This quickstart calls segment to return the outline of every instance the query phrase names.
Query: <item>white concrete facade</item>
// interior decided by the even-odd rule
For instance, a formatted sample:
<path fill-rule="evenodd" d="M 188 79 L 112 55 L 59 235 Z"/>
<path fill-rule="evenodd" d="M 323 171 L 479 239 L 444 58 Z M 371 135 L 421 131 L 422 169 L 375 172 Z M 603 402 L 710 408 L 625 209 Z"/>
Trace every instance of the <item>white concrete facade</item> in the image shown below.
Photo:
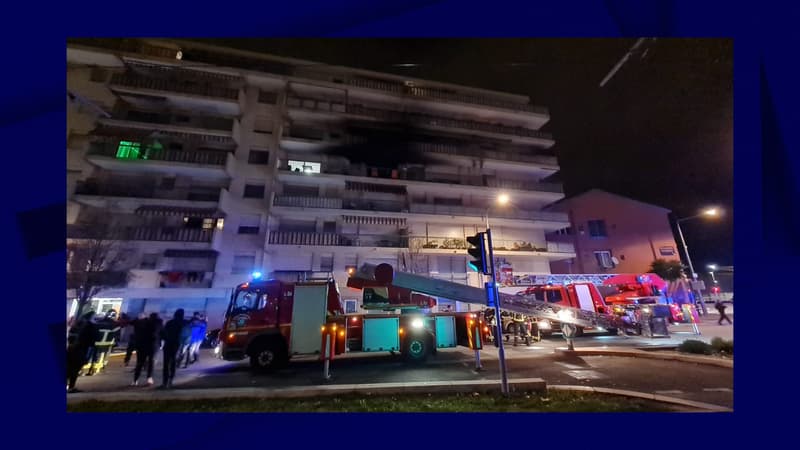
<path fill-rule="evenodd" d="M 135 279 L 125 288 L 105 291 L 98 297 L 123 299 L 122 311 L 171 313 L 177 308 L 208 311 L 211 326 L 219 325 L 232 287 L 247 280 L 253 269 L 286 281 L 334 276 L 344 299 L 360 304 L 360 293 L 346 288 L 347 268 L 367 262 L 388 262 L 398 268 L 479 286 L 483 280 L 467 269 L 465 238 L 485 229 L 487 210 L 494 237 L 495 256 L 511 264 L 515 273 L 549 273 L 549 261 L 575 257 L 571 247 L 545 241 L 545 233 L 569 226 L 566 214 L 542 212 L 544 206 L 562 198 L 560 186 L 541 181 L 558 170 L 556 159 L 547 152 L 555 141 L 537 130 L 550 119 L 546 111 L 530 105 L 527 97 L 351 69 L 319 65 L 179 41 L 137 40 L 97 40 L 68 42 L 68 227 L 93 214 L 109 214 L 129 229 L 126 242 Z M 358 139 L 347 123 L 393 121 L 399 117 L 412 122 L 416 130 L 412 148 L 430 159 L 424 164 L 405 162 L 394 167 L 378 167 L 334 155 L 323 149 Z M 500 192 L 510 195 L 511 204 L 501 208 L 493 203 Z"/>

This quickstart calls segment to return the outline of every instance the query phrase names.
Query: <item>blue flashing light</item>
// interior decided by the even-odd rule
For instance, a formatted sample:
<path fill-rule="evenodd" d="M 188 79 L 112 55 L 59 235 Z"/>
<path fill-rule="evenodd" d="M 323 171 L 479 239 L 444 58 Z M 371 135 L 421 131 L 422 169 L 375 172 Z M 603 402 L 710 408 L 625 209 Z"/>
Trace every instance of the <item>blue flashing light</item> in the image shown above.
<path fill-rule="evenodd" d="M 253 279 L 259 279 L 262 277 L 262 273 L 258 271 L 256 271 L 252 273 L 251 276 Z"/>

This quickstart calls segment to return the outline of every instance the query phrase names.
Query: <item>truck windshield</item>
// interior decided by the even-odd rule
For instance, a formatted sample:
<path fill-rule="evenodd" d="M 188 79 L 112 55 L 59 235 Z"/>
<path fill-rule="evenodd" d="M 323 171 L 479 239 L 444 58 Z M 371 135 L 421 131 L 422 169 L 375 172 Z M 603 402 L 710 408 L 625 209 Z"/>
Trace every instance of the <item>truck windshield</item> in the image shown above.
<path fill-rule="evenodd" d="M 538 289 L 534 293 L 536 300 L 545 302 L 556 303 L 561 302 L 562 298 L 560 290 Z"/>
<path fill-rule="evenodd" d="M 260 290 L 252 291 L 243 290 L 237 292 L 231 305 L 230 314 L 239 314 L 246 313 L 263 308 L 263 305 L 266 300 L 266 293 L 262 293 Z"/>

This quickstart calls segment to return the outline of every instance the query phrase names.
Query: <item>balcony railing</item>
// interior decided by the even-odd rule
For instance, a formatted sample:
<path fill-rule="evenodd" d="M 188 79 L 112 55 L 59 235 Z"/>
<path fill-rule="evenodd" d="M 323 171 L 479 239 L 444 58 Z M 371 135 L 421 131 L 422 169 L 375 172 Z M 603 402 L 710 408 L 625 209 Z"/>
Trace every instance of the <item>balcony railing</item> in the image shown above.
<path fill-rule="evenodd" d="M 502 180 L 481 175 L 466 175 L 446 173 L 440 173 L 428 171 L 422 172 L 412 172 L 396 169 L 391 170 L 387 169 L 369 168 L 362 165 L 352 165 L 345 167 L 329 166 L 323 168 L 322 173 L 327 174 L 343 175 L 374 178 L 405 180 L 473 186 L 542 192 L 563 193 L 563 189 L 560 184 L 552 183 L 532 182 L 516 180 Z M 289 172 L 293 171 L 287 166 L 282 166 L 280 170 Z M 309 174 L 300 173 L 305 176 Z"/>
<path fill-rule="evenodd" d="M 276 196 L 274 200 L 274 206 L 313 208 L 342 209 L 342 199 L 338 198 L 311 197 L 291 196 Z"/>
<path fill-rule="evenodd" d="M 199 84 L 171 79 L 166 79 L 150 78 L 143 76 L 127 73 L 123 74 L 113 74 L 110 84 L 131 88 L 144 89 L 171 92 L 231 100 L 238 100 L 239 90 L 225 87 L 203 84 Z"/>
<path fill-rule="evenodd" d="M 93 145 L 89 151 L 89 155 L 117 158 L 121 161 L 156 161 L 173 162 L 202 165 L 224 166 L 226 164 L 228 152 L 222 151 L 182 150 L 156 149 L 148 149 L 144 151 L 135 158 L 118 158 L 118 147 L 111 145 Z"/>
<path fill-rule="evenodd" d="M 119 109 L 114 112 L 114 119 L 120 120 L 144 123 L 211 130 L 232 132 L 233 126 L 233 119 L 219 117 L 185 116 L 185 120 L 179 120 L 179 114 L 147 112 L 132 110 L 123 110 Z"/>
<path fill-rule="evenodd" d="M 481 149 L 469 147 L 465 147 L 443 144 L 421 143 L 414 143 L 411 147 L 422 152 L 436 153 L 457 156 L 465 156 L 486 159 L 492 159 L 515 162 L 520 162 L 556 166 L 558 163 L 556 157 L 541 155 L 531 155 L 507 151 Z"/>
<path fill-rule="evenodd" d="M 214 272 L 194 271 L 162 271 L 158 273 L 160 274 L 159 285 L 160 288 L 210 288 L 212 285 Z"/>
<path fill-rule="evenodd" d="M 318 233 L 286 231 L 274 231 L 270 233 L 268 243 L 272 245 L 297 245 L 320 246 L 340 246 L 365 247 L 408 248 L 408 238 L 400 236 L 374 235 L 356 235 L 332 233 Z"/>
<path fill-rule="evenodd" d="M 546 108 L 524 103 L 512 102 L 475 95 L 448 92 L 433 88 L 411 87 L 402 84 L 376 80 L 351 78 L 346 81 L 348 85 L 364 88 L 383 91 L 413 97 L 425 99 L 442 100 L 451 101 L 468 104 L 475 104 L 505 109 L 515 111 L 520 111 L 548 115 L 548 110 Z"/>
<path fill-rule="evenodd" d="M 396 111 L 369 107 L 358 104 L 345 104 L 316 99 L 293 97 L 289 99 L 289 106 L 320 112 L 344 112 L 355 115 L 364 116 L 390 122 L 407 122 L 418 125 L 453 128 L 490 133 L 541 139 L 552 140 L 551 134 L 522 127 L 455 119 L 427 114 Z"/>
<path fill-rule="evenodd" d="M 465 238 L 439 237 L 433 235 L 428 237 L 415 237 L 411 238 L 412 248 L 420 249 L 466 250 L 468 246 Z M 547 244 L 529 242 L 522 240 L 513 240 L 493 239 L 493 249 L 500 251 L 516 251 L 539 252 L 548 252 Z"/>
<path fill-rule="evenodd" d="M 98 196 L 138 198 L 214 202 L 218 202 L 220 197 L 220 188 L 208 190 L 196 190 L 184 188 L 168 189 L 160 189 L 153 186 L 130 184 L 120 184 L 86 181 L 82 182 L 78 182 L 76 186 L 75 195 Z"/>
<path fill-rule="evenodd" d="M 130 53 L 134 53 L 170 59 L 176 59 L 177 49 L 155 46 L 131 39 L 105 38 L 78 38 L 76 39 L 69 39 L 68 43 L 108 49 L 113 50 Z"/>
<path fill-rule="evenodd" d="M 147 226 L 135 227 L 122 227 L 111 229 L 105 229 L 97 227 L 86 227 L 78 225 L 67 225 L 67 238 L 74 239 L 95 239 L 129 241 L 160 241 L 183 242 L 211 242 L 214 234 L 214 229 L 205 229 L 170 227 L 151 227 Z M 102 232 L 102 236 L 95 235 Z"/>
<path fill-rule="evenodd" d="M 487 213 L 486 208 L 454 205 L 441 205 L 418 203 L 413 203 L 410 207 L 410 212 L 418 214 L 437 214 L 459 216 L 470 216 L 485 217 Z M 536 220 L 561 222 L 568 223 L 567 214 L 536 211 L 530 211 L 512 210 L 508 211 L 496 210 L 491 210 L 489 214 L 491 218 L 498 218 L 518 220 Z"/>
<path fill-rule="evenodd" d="M 148 241 L 194 242 L 210 243 L 213 237 L 214 231 L 210 229 L 180 228 L 176 227 L 132 227 L 127 229 L 126 236 L 127 240 Z"/>

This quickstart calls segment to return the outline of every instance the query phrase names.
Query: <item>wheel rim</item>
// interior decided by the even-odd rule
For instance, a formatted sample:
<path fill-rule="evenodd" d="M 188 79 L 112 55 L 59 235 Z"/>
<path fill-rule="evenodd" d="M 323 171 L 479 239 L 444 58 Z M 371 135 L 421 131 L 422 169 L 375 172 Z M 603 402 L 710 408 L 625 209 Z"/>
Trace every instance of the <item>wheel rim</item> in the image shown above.
<path fill-rule="evenodd" d="M 257 360 L 260 366 L 267 366 L 271 364 L 274 359 L 274 353 L 269 350 L 263 350 L 257 355 Z"/>
<path fill-rule="evenodd" d="M 413 355 L 417 355 L 417 356 L 421 354 L 424 348 L 424 344 L 420 341 L 419 340 L 415 340 L 410 343 L 409 348 L 409 352 Z"/>

